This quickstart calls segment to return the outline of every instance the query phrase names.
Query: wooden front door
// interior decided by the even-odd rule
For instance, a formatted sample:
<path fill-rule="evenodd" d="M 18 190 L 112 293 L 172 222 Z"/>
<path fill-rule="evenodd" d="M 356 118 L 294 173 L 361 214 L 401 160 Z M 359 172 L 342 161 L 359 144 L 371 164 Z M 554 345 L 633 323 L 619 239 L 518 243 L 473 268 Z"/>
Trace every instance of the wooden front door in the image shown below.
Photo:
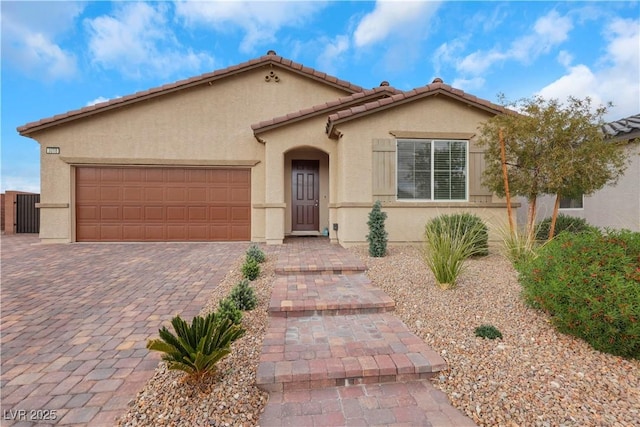
<path fill-rule="evenodd" d="M 292 160 L 292 231 L 319 231 L 319 160 Z"/>

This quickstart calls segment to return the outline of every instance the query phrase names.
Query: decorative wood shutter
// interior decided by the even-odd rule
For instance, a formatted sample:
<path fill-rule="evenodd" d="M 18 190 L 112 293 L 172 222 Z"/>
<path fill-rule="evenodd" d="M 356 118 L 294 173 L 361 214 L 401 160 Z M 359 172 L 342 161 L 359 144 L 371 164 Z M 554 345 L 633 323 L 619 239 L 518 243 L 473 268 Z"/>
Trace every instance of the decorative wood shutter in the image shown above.
<path fill-rule="evenodd" d="M 482 180 L 482 175 L 486 167 L 485 154 L 483 150 L 470 144 L 469 151 L 469 201 L 474 202 L 491 202 L 492 192 L 481 184 Z"/>
<path fill-rule="evenodd" d="M 396 197 L 396 139 L 373 139 L 372 144 L 372 162 L 372 190 L 373 200 L 388 201 L 394 201 Z"/>

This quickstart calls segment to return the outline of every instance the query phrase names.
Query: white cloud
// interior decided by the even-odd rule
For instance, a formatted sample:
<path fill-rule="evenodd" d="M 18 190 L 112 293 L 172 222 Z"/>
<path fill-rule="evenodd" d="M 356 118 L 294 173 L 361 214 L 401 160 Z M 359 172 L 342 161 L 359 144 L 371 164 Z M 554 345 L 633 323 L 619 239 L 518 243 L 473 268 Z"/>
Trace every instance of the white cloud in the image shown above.
<path fill-rule="evenodd" d="M 119 97 L 117 96 L 112 98 L 108 98 L 101 96 L 99 96 L 99 97 L 86 103 L 86 107 L 91 106 L 101 103 L 109 101 L 110 99 L 114 99 Z"/>
<path fill-rule="evenodd" d="M 573 56 L 567 51 L 563 50 L 558 53 L 558 57 L 557 58 L 558 62 L 566 68 L 570 66 L 573 61 Z"/>
<path fill-rule="evenodd" d="M 581 98 L 591 97 L 595 106 L 609 102 L 614 104 L 606 118 L 608 120 L 614 120 L 636 114 L 640 111 L 640 51 L 638 47 L 640 43 L 640 21 L 628 19 L 614 19 L 605 29 L 604 33 L 609 42 L 606 49 L 606 53 L 592 69 L 583 64 L 569 67 L 565 75 L 541 89 L 538 94 L 546 98 L 554 98 L 563 100 L 570 96 Z"/>
<path fill-rule="evenodd" d="M 276 34 L 282 27 L 300 27 L 310 18 L 326 6 L 324 2 L 283 2 L 245 1 L 223 1 L 219 2 L 207 1 L 179 1 L 175 3 L 176 15 L 181 18 L 189 25 L 194 26 L 199 25 L 210 26 L 220 32 L 231 32 L 239 28 L 244 31 L 245 35 L 239 47 L 244 53 L 252 53 L 257 46 L 264 46 L 276 41 Z"/>
<path fill-rule="evenodd" d="M 318 68 L 329 73 L 335 73 L 337 68 L 337 64 L 348 50 L 350 46 L 349 36 L 344 35 L 338 35 L 332 40 L 326 40 L 324 49 L 317 59 Z"/>
<path fill-rule="evenodd" d="M 1 2 L 2 57 L 12 65 L 20 69 L 33 78 L 42 78 L 46 80 L 69 79 L 77 73 L 77 60 L 75 55 L 62 47 L 59 40 L 72 31 L 75 19 L 82 13 L 84 7 L 81 3 L 67 2 L 48 2 L 38 3 L 36 8 L 32 2 Z"/>
<path fill-rule="evenodd" d="M 531 33 L 518 38 L 512 42 L 509 48 L 504 51 L 496 47 L 487 51 L 477 51 L 468 55 L 457 63 L 457 70 L 466 74 L 477 75 L 483 74 L 495 63 L 510 60 L 515 60 L 523 63 L 527 63 L 535 59 L 544 53 L 548 53 L 552 48 L 567 40 L 569 33 L 573 27 L 572 19 L 567 16 L 561 16 L 554 10 L 539 18 L 536 22 Z"/>
<path fill-rule="evenodd" d="M 13 175 L 2 175 L 1 179 L 0 188 L 0 192 L 13 191 L 20 191 L 36 193 L 40 193 L 40 178 L 37 172 L 32 176 L 27 176 L 23 175 L 19 176 Z"/>
<path fill-rule="evenodd" d="M 466 91 L 476 90 L 482 88 L 485 83 L 485 79 L 481 77 L 474 77 L 470 79 L 456 78 L 451 84 L 452 87 Z"/>
<path fill-rule="evenodd" d="M 393 34 L 413 33 L 422 28 L 428 27 L 427 22 L 439 7 L 439 2 L 399 1 L 384 1 L 378 0 L 374 10 L 370 13 L 364 16 L 358 25 L 354 33 L 354 43 L 356 47 L 364 47 L 382 41 Z"/>
<path fill-rule="evenodd" d="M 449 42 L 445 42 L 438 47 L 433 54 L 432 59 L 434 66 L 434 70 L 436 75 L 440 75 L 441 71 L 443 65 L 454 62 L 459 52 L 463 50 L 466 44 L 466 40 L 461 38 L 457 38 Z"/>
<path fill-rule="evenodd" d="M 181 46 L 167 24 L 169 8 L 167 4 L 127 3 L 117 3 L 113 15 L 105 15 L 86 20 L 85 24 L 90 36 L 89 43 L 89 52 L 93 63 L 103 68 L 116 70 L 131 78 L 140 78 L 150 76 L 167 77 L 182 71 L 191 71 L 213 66 L 213 59 L 207 53 L 199 53 Z"/>

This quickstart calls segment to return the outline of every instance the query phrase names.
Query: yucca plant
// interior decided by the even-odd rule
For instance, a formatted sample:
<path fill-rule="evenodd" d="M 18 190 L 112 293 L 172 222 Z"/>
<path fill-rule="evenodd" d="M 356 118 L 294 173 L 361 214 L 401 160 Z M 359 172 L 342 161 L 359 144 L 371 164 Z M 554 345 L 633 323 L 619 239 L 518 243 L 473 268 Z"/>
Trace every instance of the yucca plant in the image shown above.
<path fill-rule="evenodd" d="M 266 257 L 265 253 L 261 250 L 259 246 L 255 244 L 252 244 L 248 249 L 246 252 L 246 259 L 247 261 L 252 259 L 256 261 L 257 263 L 261 263 L 265 261 Z"/>
<path fill-rule="evenodd" d="M 235 304 L 238 309 L 244 311 L 248 310 L 252 310 L 257 304 L 257 298 L 255 294 L 254 290 L 247 279 L 243 279 L 233 288 L 229 296 L 229 297 Z"/>
<path fill-rule="evenodd" d="M 169 369 L 182 371 L 191 376 L 200 377 L 215 370 L 216 363 L 231 352 L 230 344 L 245 334 L 245 330 L 228 319 L 218 319 L 216 313 L 211 313 L 205 317 L 198 316 L 194 317 L 190 325 L 178 315 L 170 321 L 175 331 L 175 335 L 165 327 L 159 330 L 160 339 L 147 340 L 147 349 L 164 353 L 161 358 L 166 362 Z"/>
<path fill-rule="evenodd" d="M 447 221 L 443 221 L 438 217 L 428 222 L 425 228 L 425 243 L 424 258 L 425 262 L 435 276 L 438 286 L 443 289 L 450 289 L 456 287 L 456 281 L 463 270 L 465 260 L 470 257 L 481 253 L 481 249 L 477 244 L 485 231 L 484 224 L 478 223 L 469 226 L 462 217 L 451 216 Z"/>
<path fill-rule="evenodd" d="M 519 271 L 523 266 L 537 257 L 537 252 L 544 244 L 537 241 L 532 235 L 521 230 L 514 229 L 512 233 L 507 227 L 502 227 L 499 232 L 500 233 L 503 245 L 502 250 L 502 255 L 509 260 L 515 269 Z"/>

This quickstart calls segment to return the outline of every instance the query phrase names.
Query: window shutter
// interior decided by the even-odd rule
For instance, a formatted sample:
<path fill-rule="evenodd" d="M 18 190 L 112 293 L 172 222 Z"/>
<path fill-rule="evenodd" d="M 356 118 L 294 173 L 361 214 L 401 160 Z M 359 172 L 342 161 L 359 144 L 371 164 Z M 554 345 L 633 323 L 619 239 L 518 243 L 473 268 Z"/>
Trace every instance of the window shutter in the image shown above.
<path fill-rule="evenodd" d="M 395 139 L 373 139 L 372 144 L 372 190 L 373 200 L 388 201 L 394 201 L 396 196 L 395 182 L 396 178 L 396 143 Z"/>
<path fill-rule="evenodd" d="M 490 202 L 491 200 L 492 192 L 481 184 L 482 180 L 482 176 L 486 163 L 484 152 L 478 149 L 470 147 L 469 154 L 469 193 L 470 201 L 479 202 Z"/>

